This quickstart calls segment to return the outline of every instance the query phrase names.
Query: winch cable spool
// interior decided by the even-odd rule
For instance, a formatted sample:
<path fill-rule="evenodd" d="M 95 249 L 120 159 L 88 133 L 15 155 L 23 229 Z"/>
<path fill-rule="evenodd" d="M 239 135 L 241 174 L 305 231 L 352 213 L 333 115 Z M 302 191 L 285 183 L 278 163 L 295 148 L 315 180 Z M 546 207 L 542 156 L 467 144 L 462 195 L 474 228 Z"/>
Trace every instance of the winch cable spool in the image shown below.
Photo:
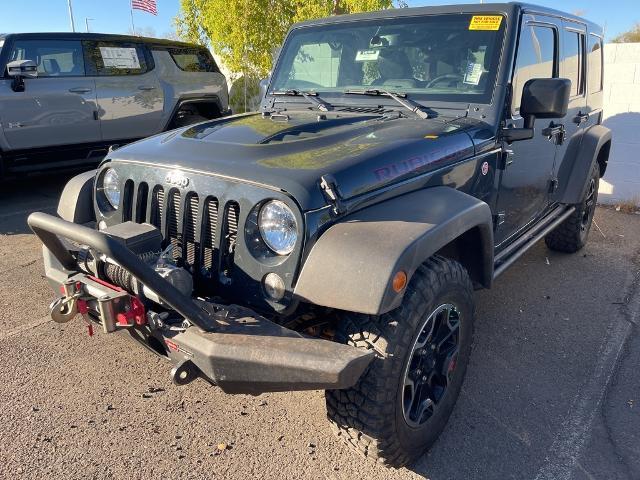
<path fill-rule="evenodd" d="M 27 224 L 65 269 L 78 271 L 78 265 L 76 260 L 67 249 L 58 236 L 89 247 L 93 250 L 103 253 L 114 260 L 151 291 L 155 292 L 167 305 L 192 323 L 205 330 L 211 330 L 209 315 L 189 297 L 185 296 L 182 292 L 164 278 L 149 265 L 144 262 L 133 252 L 119 241 L 101 232 L 62 219 L 42 212 L 34 212 L 28 218 Z"/>
<path fill-rule="evenodd" d="M 104 262 L 103 270 L 105 278 L 114 284 L 132 293 L 138 294 L 141 290 L 138 285 L 138 282 L 132 274 L 120 265 L 107 261 Z M 142 261 L 148 264 L 156 263 L 155 262 L 161 254 L 154 252 L 148 252 L 138 255 L 138 256 Z M 95 275 L 98 272 L 94 272 Z"/>

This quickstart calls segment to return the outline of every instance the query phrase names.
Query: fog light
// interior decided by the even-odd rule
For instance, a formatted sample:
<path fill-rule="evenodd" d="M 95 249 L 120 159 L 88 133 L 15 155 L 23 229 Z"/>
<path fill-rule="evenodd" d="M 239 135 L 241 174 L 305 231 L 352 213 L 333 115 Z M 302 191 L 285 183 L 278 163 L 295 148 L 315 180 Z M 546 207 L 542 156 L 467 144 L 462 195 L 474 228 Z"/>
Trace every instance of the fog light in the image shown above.
<path fill-rule="evenodd" d="M 278 275 L 274 273 L 270 273 L 265 276 L 263 280 L 263 284 L 265 292 L 269 298 L 276 301 L 280 300 L 284 297 L 285 291 L 285 287 L 284 280 Z"/>

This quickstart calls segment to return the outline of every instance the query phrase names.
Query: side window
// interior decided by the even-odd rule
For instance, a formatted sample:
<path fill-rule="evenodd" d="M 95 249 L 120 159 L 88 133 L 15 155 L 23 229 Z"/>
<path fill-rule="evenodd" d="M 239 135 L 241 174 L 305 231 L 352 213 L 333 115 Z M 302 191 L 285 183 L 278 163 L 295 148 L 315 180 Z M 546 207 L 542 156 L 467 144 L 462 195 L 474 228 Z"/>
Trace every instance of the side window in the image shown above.
<path fill-rule="evenodd" d="M 59 40 L 17 40 L 14 44 L 10 56 L 9 61 L 18 60 L 33 60 L 37 65 L 38 77 L 54 77 L 85 76 L 85 67 L 81 44 L 79 41 Z"/>
<path fill-rule="evenodd" d="M 152 69 L 148 64 L 145 49 L 142 45 L 132 43 L 110 42 L 87 42 L 87 53 L 95 70 L 94 74 L 101 76 L 136 75 L 145 73 Z"/>
<path fill-rule="evenodd" d="M 207 50 L 195 48 L 170 48 L 169 52 L 173 60 L 180 70 L 191 72 L 212 72 L 216 73 L 220 71 L 211 55 Z"/>
<path fill-rule="evenodd" d="M 551 78 L 557 75 L 557 66 L 556 55 L 558 42 L 555 28 L 537 25 L 525 25 L 521 31 L 516 60 L 516 65 L 512 82 L 513 90 L 512 112 L 518 113 L 521 100 L 523 87 L 528 80 L 535 78 Z"/>
<path fill-rule="evenodd" d="M 589 93 L 594 93 L 602 91 L 603 87 L 603 77 L 602 73 L 603 57 L 602 39 L 595 35 L 589 35 L 588 54 L 588 89 Z"/>
<path fill-rule="evenodd" d="M 571 96 L 578 96 L 584 94 L 584 82 L 583 67 L 584 35 L 578 32 L 570 31 L 565 31 L 564 52 L 563 69 L 562 76 L 571 80 L 572 84 L 571 89 Z"/>

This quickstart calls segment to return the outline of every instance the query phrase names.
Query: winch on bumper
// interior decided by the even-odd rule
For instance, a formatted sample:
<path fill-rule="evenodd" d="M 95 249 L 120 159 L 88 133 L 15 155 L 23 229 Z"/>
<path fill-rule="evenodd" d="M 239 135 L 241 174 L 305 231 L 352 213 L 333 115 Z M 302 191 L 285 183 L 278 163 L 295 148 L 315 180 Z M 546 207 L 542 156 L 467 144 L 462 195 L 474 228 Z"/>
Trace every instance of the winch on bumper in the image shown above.
<path fill-rule="evenodd" d="M 65 322 L 80 312 L 89 322 L 101 324 L 104 332 L 128 329 L 135 338 L 158 349 L 158 344 L 174 364 L 173 380 L 183 385 L 200 376 L 218 385 L 227 393 L 258 393 L 278 391 L 349 388 L 355 384 L 373 358 L 373 353 L 325 340 L 307 337 L 274 323 L 244 307 L 223 305 L 201 300 L 195 300 L 182 292 L 129 249 L 122 239 L 39 212 L 29 216 L 28 224 L 51 254 L 45 263 L 48 278 L 61 285 L 63 297 L 52 304 L 52 318 Z M 80 267 L 77 252 L 79 245 L 99 254 L 128 273 L 166 308 L 148 309 L 154 304 L 135 294 L 88 273 Z"/>

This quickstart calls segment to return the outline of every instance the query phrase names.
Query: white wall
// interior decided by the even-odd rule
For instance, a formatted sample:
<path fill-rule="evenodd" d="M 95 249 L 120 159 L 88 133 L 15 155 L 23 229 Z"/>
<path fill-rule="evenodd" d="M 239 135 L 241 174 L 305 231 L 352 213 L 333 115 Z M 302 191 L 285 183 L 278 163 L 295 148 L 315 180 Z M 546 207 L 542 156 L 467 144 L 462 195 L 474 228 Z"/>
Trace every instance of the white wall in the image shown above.
<path fill-rule="evenodd" d="M 640 206 L 640 43 L 629 43 L 625 44 L 605 44 L 604 124 L 613 131 L 613 141 L 607 171 L 600 185 L 599 201 L 603 203 L 633 202 Z"/>

